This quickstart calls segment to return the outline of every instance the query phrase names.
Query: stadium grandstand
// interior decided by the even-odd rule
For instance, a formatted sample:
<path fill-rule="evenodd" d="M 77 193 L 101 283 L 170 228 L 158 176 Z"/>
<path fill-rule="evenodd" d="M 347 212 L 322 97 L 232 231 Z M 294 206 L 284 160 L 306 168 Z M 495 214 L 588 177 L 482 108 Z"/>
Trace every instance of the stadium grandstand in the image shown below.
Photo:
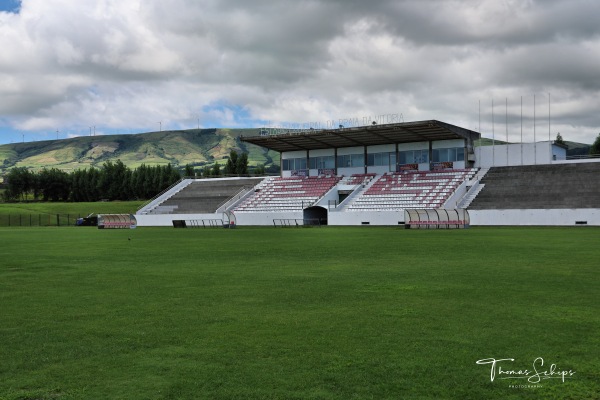
<path fill-rule="evenodd" d="M 496 146 L 476 146 L 480 133 L 436 120 L 430 120 L 345 128 L 278 132 L 241 138 L 248 142 L 280 153 L 281 176 L 201 179 L 185 179 L 140 209 L 136 216 L 139 226 L 167 226 L 177 220 L 200 221 L 224 220 L 223 225 L 300 225 L 317 223 L 321 225 L 405 225 L 405 212 L 425 210 L 423 215 L 447 214 L 426 210 L 461 210 L 461 215 L 467 212 L 470 225 L 600 225 L 600 163 L 589 160 L 567 161 L 565 148 L 550 141 L 524 144 L 507 144 Z"/>

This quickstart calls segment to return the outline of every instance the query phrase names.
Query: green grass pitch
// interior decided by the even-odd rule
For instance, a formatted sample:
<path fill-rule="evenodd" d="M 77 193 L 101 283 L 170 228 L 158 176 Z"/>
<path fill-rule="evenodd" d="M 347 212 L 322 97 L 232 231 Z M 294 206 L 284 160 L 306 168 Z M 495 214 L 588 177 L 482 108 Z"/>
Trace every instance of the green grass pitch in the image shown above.
<path fill-rule="evenodd" d="M 488 399 L 600 399 L 600 249 L 600 230 L 596 228 L 479 228 L 445 231 L 368 227 L 194 229 L 140 228 L 133 230 L 100 230 L 93 228 L 0 228 L 0 399 Z M 490 365 L 477 365 L 476 360 L 514 358 L 501 364 L 503 372 L 530 369 L 538 356 L 546 363 L 537 369 L 575 372 L 567 379 L 546 379 L 533 386 L 524 379 L 490 379 Z"/>

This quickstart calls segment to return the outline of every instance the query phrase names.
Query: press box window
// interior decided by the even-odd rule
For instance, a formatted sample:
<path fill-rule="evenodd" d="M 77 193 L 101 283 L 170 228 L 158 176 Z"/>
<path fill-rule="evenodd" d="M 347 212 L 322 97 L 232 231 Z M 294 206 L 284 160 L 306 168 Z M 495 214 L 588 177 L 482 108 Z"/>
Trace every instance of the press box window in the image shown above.
<path fill-rule="evenodd" d="M 364 154 L 351 154 L 349 155 L 344 155 L 338 156 L 338 168 L 351 167 L 364 167 Z"/>

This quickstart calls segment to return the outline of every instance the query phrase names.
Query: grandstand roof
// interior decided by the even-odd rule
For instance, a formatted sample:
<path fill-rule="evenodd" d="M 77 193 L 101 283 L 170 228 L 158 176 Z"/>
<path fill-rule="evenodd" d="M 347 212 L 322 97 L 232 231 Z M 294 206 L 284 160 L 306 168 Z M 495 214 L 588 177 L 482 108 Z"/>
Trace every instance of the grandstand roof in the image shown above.
<path fill-rule="evenodd" d="M 455 139 L 466 139 L 470 142 L 480 138 L 480 133 L 436 120 L 427 121 L 408 122 L 389 124 L 373 125 L 358 127 L 304 131 L 291 130 L 287 133 L 264 136 L 241 137 L 242 141 L 257 145 L 280 152 L 300 150 L 308 150 L 362 146 L 396 143 L 403 143 Z"/>

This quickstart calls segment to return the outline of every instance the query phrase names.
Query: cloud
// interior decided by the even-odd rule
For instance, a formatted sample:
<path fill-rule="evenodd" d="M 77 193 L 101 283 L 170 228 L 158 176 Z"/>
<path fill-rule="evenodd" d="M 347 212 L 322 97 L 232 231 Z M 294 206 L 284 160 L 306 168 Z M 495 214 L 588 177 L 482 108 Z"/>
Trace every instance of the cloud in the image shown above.
<path fill-rule="evenodd" d="M 565 139 L 592 142 L 600 128 L 597 67 L 600 61 L 600 29 L 597 23 L 600 3 L 594 0 L 530 0 L 406 1 L 310 0 L 302 1 L 182 0 L 162 1 L 154 0 L 23 0 L 19 12 L 0 12 L 0 114 L 7 131 L 25 130 L 31 133 L 61 130 L 81 132 L 92 126 L 108 131 L 133 129 L 156 130 L 160 120 L 164 129 L 200 126 L 253 126 L 267 121 L 302 122 L 401 112 L 406 120 L 439 119 L 477 130 L 481 114 L 483 135 L 491 135 L 491 99 L 501 105 L 507 101 L 508 130 L 512 139 L 520 136 L 520 97 L 525 97 L 523 117 L 528 127 L 533 123 L 533 94 L 542 101 L 551 92 L 553 131 L 560 131 Z M 1 135 L 0 142 L 11 141 Z"/>

